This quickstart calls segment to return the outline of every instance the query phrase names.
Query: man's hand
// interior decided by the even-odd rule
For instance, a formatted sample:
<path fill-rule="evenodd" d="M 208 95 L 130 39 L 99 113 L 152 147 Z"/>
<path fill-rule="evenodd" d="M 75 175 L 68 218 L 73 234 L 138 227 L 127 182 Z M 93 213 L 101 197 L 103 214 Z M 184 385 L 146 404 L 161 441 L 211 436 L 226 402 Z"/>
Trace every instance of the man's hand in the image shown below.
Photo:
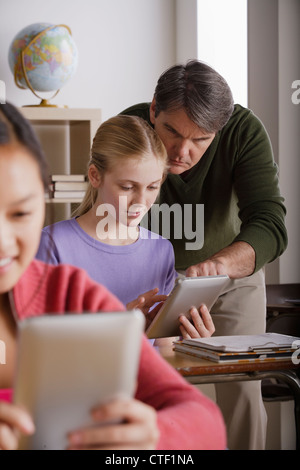
<path fill-rule="evenodd" d="M 196 265 L 189 267 L 186 271 L 186 276 L 189 277 L 207 276 L 218 275 L 227 275 L 232 279 L 236 279 L 248 276 L 254 273 L 255 265 L 255 251 L 248 243 L 242 242 L 236 242 L 225 248 L 206 260 Z"/>

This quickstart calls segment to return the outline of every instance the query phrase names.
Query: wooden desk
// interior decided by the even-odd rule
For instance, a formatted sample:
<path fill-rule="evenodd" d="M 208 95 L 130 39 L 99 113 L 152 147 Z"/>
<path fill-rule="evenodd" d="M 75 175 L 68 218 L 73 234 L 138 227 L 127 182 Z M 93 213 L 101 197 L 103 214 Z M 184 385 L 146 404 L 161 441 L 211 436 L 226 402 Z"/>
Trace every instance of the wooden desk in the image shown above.
<path fill-rule="evenodd" d="M 300 380 L 296 373 L 296 369 L 300 370 L 300 365 L 293 364 L 291 360 L 276 361 L 272 360 L 269 361 L 238 364 L 221 364 L 191 356 L 173 350 L 172 343 L 175 338 L 161 338 L 156 340 L 154 346 L 161 356 L 171 365 L 189 382 L 193 384 L 203 384 L 225 382 L 240 381 L 261 380 L 267 378 L 274 378 L 282 381 L 288 384 L 294 396 L 295 406 L 295 421 L 296 427 L 297 449 L 300 450 Z"/>

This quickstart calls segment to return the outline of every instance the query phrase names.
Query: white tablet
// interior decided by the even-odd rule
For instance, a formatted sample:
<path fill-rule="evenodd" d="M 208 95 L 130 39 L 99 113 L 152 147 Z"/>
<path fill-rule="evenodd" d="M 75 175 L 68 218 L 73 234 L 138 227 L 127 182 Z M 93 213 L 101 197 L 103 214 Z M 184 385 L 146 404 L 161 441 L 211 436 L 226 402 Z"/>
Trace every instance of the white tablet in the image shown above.
<path fill-rule="evenodd" d="M 97 405 L 108 401 L 119 395 L 129 397 L 134 395 L 139 362 L 141 341 L 144 328 L 144 315 L 138 310 L 133 311 L 87 314 L 50 315 L 24 320 L 20 325 L 18 341 L 18 358 L 14 397 L 14 402 L 25 406 L 33 418 L 36 429 L 34 436 L 22 438 L 20 448 L 36 450 L 49 449 L 65 449 L 67 445 L 66 433 L 92 424 L 89 411 Z"/>
<path fill-rule="evenodd" d="M 172 291 L 154 319 L 148 328 L 146 333 L 149 338 L 170 337 L 180 335 L 179 323 L 178 319 L 181 314 L 185 315 L 189 318 L 189 310 L 193 305 L 198 309 L 201 304 L 205 304 L 210 309 L 219 296 L 229 279 L 227 275 L 220 275 L 216 276 L 188 277 L 178 279 Z"/>

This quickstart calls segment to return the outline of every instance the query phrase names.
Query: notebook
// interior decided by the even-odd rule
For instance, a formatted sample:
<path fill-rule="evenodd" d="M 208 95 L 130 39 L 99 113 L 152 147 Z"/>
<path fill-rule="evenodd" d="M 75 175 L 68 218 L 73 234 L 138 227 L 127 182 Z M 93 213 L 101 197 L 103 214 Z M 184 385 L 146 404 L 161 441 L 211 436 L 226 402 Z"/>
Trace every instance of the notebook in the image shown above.
<path fill-rule="evenodd" d="M 209 338 L 200 338 L 179 340 L 174 342 L 174 350 L 217 362 L 235 362 L 261 360 L 283 360 L 292 357 L 295 351 L 300 348 L 300 338 L 291 336 L 274 333 L 266 333 L 259 335 L 218 336 Z"/>
<path fill-rule="evenodd" d="M 292 347 L 293 343 L 300 340 L 300 338 L 292 336 L 275 333 L 266 333 L 258 335 L 243 335 L 221 336 L 215 336 L 208 338 L 203 338 L 187 339 L 183 340 L 183 343 L 218 351 L 227 352 L 241 352 L 263 350 L 276 350 L 280 348 L 288 348 Z"/>

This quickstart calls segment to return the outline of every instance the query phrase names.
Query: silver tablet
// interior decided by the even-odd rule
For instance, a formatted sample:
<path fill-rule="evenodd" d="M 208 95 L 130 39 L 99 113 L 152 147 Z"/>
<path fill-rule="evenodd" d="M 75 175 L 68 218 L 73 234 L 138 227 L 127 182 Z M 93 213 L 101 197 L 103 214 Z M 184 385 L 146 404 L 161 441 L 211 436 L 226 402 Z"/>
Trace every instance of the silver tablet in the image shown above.
<path fill-rule="evenodd" d="M 170 337 L 180 335 L 179 323 L 178 319 L 181 314 L 185 315 L 189 318 L 188 310 L 193 306 L 199 308 L 201 304 L 205 304 L 210 309 L 222 291 L 229 279 L 227 275 L 220 275 L 216 276 L 190 277 L 178 279 L 172 291 L 154 319 L 148 328 L 146 333 L 149 338 Z"/>
<path fill-rule="evenodd" d="M 135 391 L 142 335 L 144 328 L 144 315 L 138 310 L 133 311 L 88 314 L 49 315 L 25 320 L 20 323 L 18 342 L 18 358 L 14 397 L 15 403 L 25 406 L 33 418 L 37 430 L 33 436 L 21 439 L 20 449 L 64 449 L 67 445 L 66 436 L 68 432 L 91 424 L 90 410 L 97 405 L 108 401 L 119 395 L 127 397 L 133 396 Z"/>

